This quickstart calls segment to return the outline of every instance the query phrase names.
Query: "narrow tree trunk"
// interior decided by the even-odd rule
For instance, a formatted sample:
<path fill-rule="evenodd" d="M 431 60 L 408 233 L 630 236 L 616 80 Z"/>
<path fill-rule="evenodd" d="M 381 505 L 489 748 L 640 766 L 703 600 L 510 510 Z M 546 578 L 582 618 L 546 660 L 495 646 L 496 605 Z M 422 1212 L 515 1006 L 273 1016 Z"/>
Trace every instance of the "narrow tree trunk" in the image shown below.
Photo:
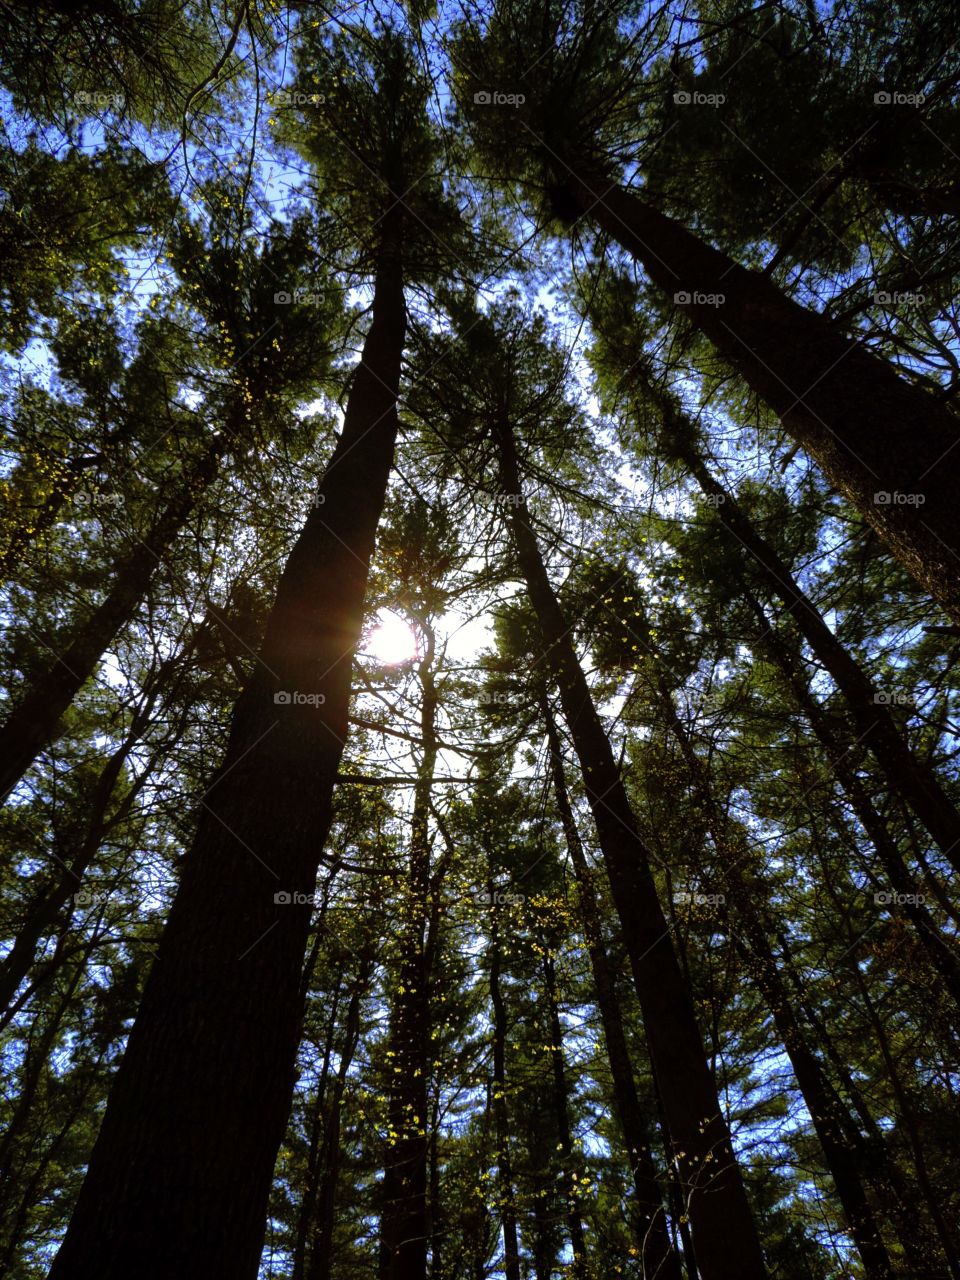
<path fill-rule="evenodd" d="M 433 675 L 434 637 L 426 622 L 421 625 L 428 644 L 419 668 L 421 688 L 420 734 L 423 749 L 418 771 L 411 826 L 409 873 L 405 880 L 399 980 L 391 1017 L 392 1078 L 389 1087 L 388 1117 L 391 1134 L 385 1153 L 381 1231 L 382 1274 L 389 1280 L 425 1280 L 429 1223 L 427 1201 L 428 1133 L 427 1129 L 428 1083 L 431 1066 L 431 1025 L 430 974 L 426 947 L 430 889 L 430 852 L 429 819 L 431 791 L 438 750 L 435 722 L 438 696 Z"/>
<path fill-rule="evenodd" d="M 7 544 L 0 555 L 0 581 L 4 582 L 14 577 L 21 565 L 40 538 L 54 523 L 63 507 L 77 491 L 83 470 L 92 465 L 90 459 L 82 457 L 70 459 L 63 464 L 50 492 L 31 518 L 23 511 L 20 521 L 12 531 Z"/>
<path fill-rule="evenodd" d="M 90 801 L 90 815 L 86 829 L 74 856 L 54 882 L 39 893 L 27 913 L 10 950 L 0 963 L 0 1011 L 6 1010 L 34 962 L 41 938 L 56 923 L 65 904 L 81 888 L 83 877 L 98 850 L 109 827 L 120 814 L 109 815 L 110 801 L 127 759 L 140 738 L 177 659 L 169 659 L 162 663 L 150 685 L 144 702 L 137 712 L 125 738 L 107 760 L 94 785 Z M 121 809 L 127 810 L 127 797 Z"/>
<path fill-rule="evenodd" d="M 727 896 L 728 907 L 744 931 L 738 946 L 747 959 L 748 969 L 771 1013 L 811 1119 L 868 1280 L 890 1280 L 891 1264 L 861 1176 L 862 1139 L 825 1075 L 809 1044 L 791 1003 L 768 938 L 773 932 L 759 904 L 768 900 L 767 888 L 760 877 L 747 874 L 744 841 L 737 839 L 715 799 L 706 771 L 681 723 L 668 690 L 660 683 L 659 700 L 667 725 L 679 745 L 698 799 L 706 817 L 707 829 L 721 858 L 716 874 Z"/>
<path fill-rule="evenodd" d="M 614 971 L 604 944 L 599 909 L 567 789 L 560 738 L 549 702 L 545 694 L 540 697 L 540 712 L 546 726 L 555 799 L 576 879 L 582 919 L 612 1079 L 614 1106 L 627 1150 L 635 1194 L 634 1209 L 637 1245 L 645 1280 L 681 1280 L 679 1260 L 671 1246 L 655 1164 L 647 1140 L 647 1128 L 639 1099 L 625 1033 Z"/>
<path fill-rule="evenodd" d="M 876 850 L 880 863 L 893 888 L 905 900 L 898 905 L 915 930 L 919 942 L 957 1007 L 951 1021 L 956 1025 L 960 1015 L 960 962 L 955 949 L 942 934 L 922 902 L 915 900 L 923 897 L 896 844 L 856 772 L 852 757 L 852 743 L 839 740 L 812 694 L 802 673 L 799 655 L 792 651 L 783 634 L 773 626 L 760 603 L 746 587 L 741 585 L 741 593 L 757 619 L 760 644 L 780 670 L 798 705 L 805 715 L 817 739 L 821 743 L 853 810 Z"/>
<path fill-rule="evenodd" d="M 592 219 L 627 252 L 640 262 L 653 282 L 670 296 L 756 393 L 778 414 L 785 427 L 886 543 L 891 552 L 956 622 L 960 620 L 960 517 L 956 501 L 958 482 L 957 419 L 931 396 L 900 378 L 889 365 L 837 330 L 824 318 L 790 300 L 767 278 L 740 265 L 622 187 L 575 165 L 563 174 L 564 202 Z"/>
<path fill-rule="evenodd" d="M 316 1209 L 317 1188 L 321 1174 L 321 1145 L 325 1132 L 325 1115 L 331 1062 L 337 1030 L 344 985 L 343 976 L 338 972 L 328 1016 L 322 1060 L 317 1077 L 317 1084 L 313 1100 L 306 1168 L 296 1219 L 293 1250 L 291 1280 L 305 1280 L 308 1241 Z M 322 930 L 318 930 L 312 952 L 305 969 L 305 988 L 308 987 L 308 975 L 312 976 L 319 951 Z"/>
<path fill-rule="evenodd" d="M 826 624 L 824 618 L 771 545 L 763 538 L 732 496 L 716 480 L 697 451 L 687 446 L 682 455 L 704 494 L 713 501 L 717 516 L 732 536 L 754 560 L 769 591 L 784 602 L 798 628 L 846 701 L 859 735 L 875 757 L 891 792 L 900 795 L 928 831 L 954 869 L 960 873 L 960 814 L 944 792 L 933 770 L 913 753 L 885 704 L 877 702 L 877 693 L 868 675 Z"/>
<path fill-rule="evenodd" d="M 107 648 L 134 615 L 157 568 L 172 547 L 188 515 L 217 475 L 220 461 L 233 442 L 232 432 L 218 433 L 198 461 L 184 478 L 175 497 L 162 509 L 143 539 L 137 538 L 133 547 L 116 567 L 113 583 L 105 598 L 87 620 L 77 626 L 66 647 L 33 682 L 7 718 L 0 732 L 0 804 L 4 801 L 41 752 L 54 739 L 60 719 L 93 673 Z"/>
<path fill-rule="evenodd" d="M 557 680 L 563 711 L 571 731 L 631 963 L 656 1078 L 662 1095 L 674 1159 L 688 1194 L 693 1233 L 703 1280 L 760 1280 L 766 1273 L 761 1248 L 699 1031 L 690 992 L 681 972 L 650 868 L 650 854 L 642 840 L 618 768 L 569 637 L 569 630 L 547 575 L 523 500 L 514 441 L 510 423 L 500 420 L 494 426 L 504 491 L 514 499 L 509 516 L 518 559 L 547 648 L 547 660 Z"/>
<path fill-rule="evenodd" d="M 559 1142 L 563 1179 L 563 1193 L 566 1209 L 566 1216 L 572 1251 L 571 1275 L 577 1280 L 587 1280 L 587 1258 L 579 1194 L 576 1188 L 573 1145 L 569 1111 L 568 1092 L 563 1050 L 563 1034 L 557 999 L 555 964 L 552 956 L 547 949 L 543 959 L 544 988 L 546 997 L 551 1064 L 553 1077 L 553 1099 Z"/>
<path fill-rule="evenodd" d="M 52 1280 L 170 1280 L 207 1280 L 212 1274 L 252 1280 L 258 1270 L 273 1168 L 290 1107 L 302 1009 L 300 984 L 318 862 L 331 817 L 331 797 L 346 736 L 352 656 L 361 631 L 368 568 L 393 458 L 405 313 L 399 253 L 400 213 L 387 213 L 377 266 L 372 321 L 348 398 L 342 435 L 319 488 L 325 502 L 313 510 L 284 568 L 253 677 L 236 704 L 226 757 L 205 796 L 194 844 L 182 863 L 180 884 L 67 1234 L 51 1270 Z"/>
<path fill-rule="evenodd" d="M 316 1196 L 315 1224 L 312 1236 L 306 1280 L 329 1280 L 334 1259 L 333 1248 L 336 1196 L 341 1160 L 340 1138 L 343 1104 L 349 1069 L 355 1055 L 360 1036 L 362 1001 L 368 988 L 373 961 L 373 948 L 370 944 L 361 956 L 357 979 L 351 994 L 344 1026 L 343 1045 L 330 1103 L 326 1110 L 323 1141 L 319 1159 L 320 1176 Z"/>
<path fill-rule="evenodd" d="M 15 1179 L 14 1155 L 27 1127 L 31 1112 L 44 1075 L 49 1067 L 49 1057 L 69 1006 L 84 973 L 86 954 L 71 975 L 66 989 L 47 1023 L 39 1033 L 36 1041 L 28 1047 L 20 1076 L 17 1103 L 0 1143 L 0 1222 L 5 1218 L 14 1197 Z"/>
<path fill-rule="evenodd" d="M 500 984 L 501 961 L 494 886 L 491 879 L 488 888 L 491 905 L 491 931 L 489 953 L 489 981 L 493 1020 L 493 1045 L 492 1104 L 496 1138 L 498 1175 L 497 1182 L 499 1213 L 502 1229 L 504 1256 L 503 1268 L 505 1280 L 521 1280 L 518 1225 L 515 1204 L 513 1173 L 510 1149 L 510 1137 L 506 1093 L 506 1011 Z"/>

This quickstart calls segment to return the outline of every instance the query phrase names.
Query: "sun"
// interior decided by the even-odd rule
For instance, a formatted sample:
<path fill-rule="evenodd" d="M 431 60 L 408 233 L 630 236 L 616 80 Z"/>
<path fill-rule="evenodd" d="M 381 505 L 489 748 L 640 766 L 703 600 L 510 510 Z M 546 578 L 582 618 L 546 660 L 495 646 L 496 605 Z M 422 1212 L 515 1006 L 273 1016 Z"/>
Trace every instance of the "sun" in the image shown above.
<path fill-rule="evenodd" d="M 377 616 L 377 624 L 368 638 L 363 652 L 384 665 L 399 665 L 417 656 L 417 641 L 414 631 L 402 617 L 388 610 L 381 610 Z"/>

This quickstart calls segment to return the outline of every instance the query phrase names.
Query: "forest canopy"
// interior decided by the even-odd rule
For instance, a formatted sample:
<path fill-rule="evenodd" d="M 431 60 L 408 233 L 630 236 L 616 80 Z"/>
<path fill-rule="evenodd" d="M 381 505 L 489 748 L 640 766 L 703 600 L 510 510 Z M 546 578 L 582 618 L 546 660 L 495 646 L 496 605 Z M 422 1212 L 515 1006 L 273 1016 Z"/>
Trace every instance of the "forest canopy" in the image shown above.
<path fill-rule="evenodd" d="M 954 6 L 945 0 L 368 0 L 330 5 L 291 0 L 3 0 L 0 30 L 0 1276 L 27 1280 L 960 1280 L 960 309 L 960 67 Z"/>

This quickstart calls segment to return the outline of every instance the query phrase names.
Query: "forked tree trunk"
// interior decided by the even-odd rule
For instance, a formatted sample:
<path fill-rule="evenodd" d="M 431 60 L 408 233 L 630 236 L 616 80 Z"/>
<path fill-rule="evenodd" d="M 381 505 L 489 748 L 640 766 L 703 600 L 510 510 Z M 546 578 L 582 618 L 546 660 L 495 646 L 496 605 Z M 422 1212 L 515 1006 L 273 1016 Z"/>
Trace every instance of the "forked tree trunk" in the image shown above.
<path fill-rule="evenodd" d="M 324 502 L 312 511 L 283 571 L 254 674 L 236 704 L 226 756 L 205 796 L 194 843 L 183 861 L 178 889 L 65 1240 L 53 1264 L 51 1280 L 167 1280 L 252 1279 L 257 1275 L 274 1164 L 290 1108 L 302 1011 L 301 979 L 318 864 L 331 816 L 331 797 L 346 736 L 353 653 L 361 630 L 369 563 L 391 468 L 397 428 L 397 397 L 406 324 L 397 212 L 387 213 L 377 264 L 372 320 L 347 402 L 343 433 L 319 487 Z"/>
<path fill-rule="evenodd" d="M 892 367 L 834 328 L 827 319 L 795 303 L 764 276 L 746 269 L 621 186 L 575 163 L 563 171 L 563 204 L 589 218 L 644 267 L 651 280 L 673 300 L 780 419 L 787 430 L 886 543 L 891 552 L 956 622 L 960 622 L 960 509 L 955 498 L 960 480 L 960 421 L 930 395 L 899 377 Z"/>
<path fill-rule="evenodd" d="M 557 681 L 561 702 L 577 754 L 631 964 L 653 1066 L 661 1093 L 674 1160 L 687 1197 L 702 1280 L 764 1280 L 767 1274 L 757 1233 L 698 1027 L 690 991 L 682 975 L 651 870 L 651 855 L 643 841 L 612 751 L 569 636 L 569 629 L 549 580 L 524 503 L 512 426 L 500 417 L 493 426 L 504 492 L 512 498 L 509 518 L 518 560 L 545 642 L 549 666 Z"/>

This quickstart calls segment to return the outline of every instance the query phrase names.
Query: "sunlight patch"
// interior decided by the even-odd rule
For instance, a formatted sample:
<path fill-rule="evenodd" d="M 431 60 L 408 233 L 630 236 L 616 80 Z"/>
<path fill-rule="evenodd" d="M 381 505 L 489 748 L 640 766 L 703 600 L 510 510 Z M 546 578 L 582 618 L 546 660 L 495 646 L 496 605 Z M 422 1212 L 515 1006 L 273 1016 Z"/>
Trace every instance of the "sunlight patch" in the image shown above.
<path fill-rule="evenodd" d="M 388 610 L 381 610 L 377 616 L 377 624 L 372 631 L 364 647 L 364 653 L 385 665 L 398 665 L 417 657 L 417 640 L 414 631 L 402 617 Z"/>

